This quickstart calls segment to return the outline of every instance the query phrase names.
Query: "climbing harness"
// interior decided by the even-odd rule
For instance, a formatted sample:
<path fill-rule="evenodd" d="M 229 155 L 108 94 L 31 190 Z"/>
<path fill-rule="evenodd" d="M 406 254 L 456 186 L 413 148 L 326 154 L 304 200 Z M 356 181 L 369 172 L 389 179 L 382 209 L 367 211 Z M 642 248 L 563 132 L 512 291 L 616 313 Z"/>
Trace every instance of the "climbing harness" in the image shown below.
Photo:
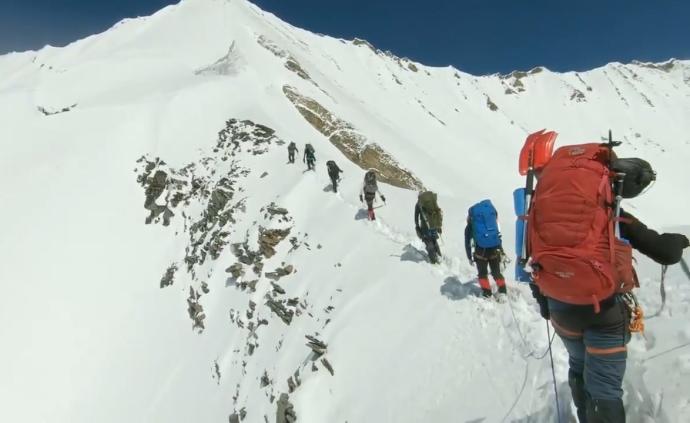
<path fill-rule="evenodd" d="M 621 295 L 621 298 L 628 309 L 630 314 L 629 327 L 630 332 L 635 333 L 640 333 L 644 332 L 644 313 L 635 295 L 631 291 Z"/>

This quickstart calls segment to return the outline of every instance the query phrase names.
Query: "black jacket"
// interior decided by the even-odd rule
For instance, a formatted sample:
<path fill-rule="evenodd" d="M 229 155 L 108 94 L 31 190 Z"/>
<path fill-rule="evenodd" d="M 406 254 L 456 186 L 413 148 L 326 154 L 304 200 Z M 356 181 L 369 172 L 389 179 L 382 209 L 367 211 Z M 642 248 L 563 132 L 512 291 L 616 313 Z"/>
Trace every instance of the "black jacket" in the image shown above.
<path fill-rule="evenodd" d="M 334 161 L 333 164 L 328 166 L 327 164 L 327 166 L 328 174 L 333 178 L 335 178 L 339 176 L 339 173 L 342 173 L 342 170 L 341 170 Z"/>
<path fill-rule="evenodd" d="M 660 264 L 665 265 L 670 265 L 678 263 L 681 260 L 684 248 L 688 247 L 688 240 L 684 235 L 675 233 L 664 233 L 660 234 L 649 228 L 630 214 L 621 210 L 621 215 L 622 221 L 620 226 L 622 238 L 628 240 L 633 248 Z"/>

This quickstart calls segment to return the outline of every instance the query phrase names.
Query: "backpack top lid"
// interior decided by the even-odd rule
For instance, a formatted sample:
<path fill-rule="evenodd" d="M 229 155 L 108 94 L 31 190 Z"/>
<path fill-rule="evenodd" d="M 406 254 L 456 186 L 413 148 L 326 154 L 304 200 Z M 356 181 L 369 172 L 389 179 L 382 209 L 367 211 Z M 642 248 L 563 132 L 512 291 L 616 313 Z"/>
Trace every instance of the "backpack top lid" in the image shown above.
<path fill-rule="evenodd" d="M 418 199 L 418 204 L 421 209 L 423 217 L 428 228 L 426 229 L 432 229 L 437 230 L 442 228 L 443 218 L 442 212 L 437 203 L 437 194 L 431 191 L 424 191 L 419 194 Z"/>
<path fill-rule="evenodd" d="M 289 144 L 290 147 L 295 147 L 296 145 L 294 141 L 291 141 Z"/>
<path fill-rule="evenodd" d="M 326 162 L 327 167 L 330 169 L 334 168 L 336 167 L 336 163 L 332 160 L 330 160 Z"/>
<path fill-rule="evenodd" d="M 305 146 L 305 150 L 311 152 L 315 151 L 314 150 L 313 146 L 309 143 L 308 142 Z"/>
<path fill-rule="evenodd" d="M 470 207 L 468 214 L 470 218 L 471 226 L 474 240 L 476 245 L 481 248 L 493 248 L 501 245 L 501 240 L 497 220 L 497 211 L 490 200 L 486 199 L 481 201 Z"/>
<path fill-rule="evenodd" d="M 418 196 L 418 202 L 420 206 L 425 209 L 438 208 L 437 201 L 437 194 L 431 191 L 420 192 Z"/>
<path fill-rule="evenodd" d="M 364 189 L 365 193 L 376 193 L 378 190 L 376 177 L 376 173 L 372 168 L 365 174 L 364 181 Z"/>
<path fill-rule="evenodd" d="M 497 215 L 497 213 L 490 199 L 486 199 L 476 203 L 476 204 L 470 207 L 469 212 L 470 217 L 472 216 L 473 212 L 473 211 L 484 210 L 490 211 Z"/>
<path fill-rule="evenodd" d="M 616 158 L 612 160 L 611 167 L 614 172 L 619 173 L 624 173 L 622 192 L 622 197 L 627 199 L 636 197 L 646 189 L 650 184 L 656 180 L 656 173 L 648 162 L 639 158 Z"/>

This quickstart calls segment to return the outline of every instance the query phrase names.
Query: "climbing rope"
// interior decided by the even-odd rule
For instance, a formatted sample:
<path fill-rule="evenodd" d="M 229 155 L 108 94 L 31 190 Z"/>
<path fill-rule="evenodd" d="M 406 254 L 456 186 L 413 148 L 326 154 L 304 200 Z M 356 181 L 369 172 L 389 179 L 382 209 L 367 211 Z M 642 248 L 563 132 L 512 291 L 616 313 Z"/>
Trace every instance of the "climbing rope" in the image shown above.
<path fill-rule="evenodd" d="M 658 311 L 654 314 L 647 319 L 650 319 L 659 316 L 665 307 L 666 297 L 665 282 L 665 278 L 668 266 L 666 264 L 661 266 L 660 289 L 661 305 Z"/>
<path fill-rule="evenodd" d="M 526 340 L 526 338 L 521 331 L 519 323 L 515 313 L 511 299 L 508 296 L 508 302 L 512 317 L 524 347 L 526 350 L 530 348 Z M 555 333 L 550 336 L 547 348 L 542 354 L 537 355 L 536 351 L 532 349 L 527 355 L 522 356 L 523 360 L 531 357 L 537 360 L 543 359 L 548 354 L 552 344 L 555 337 Z"/>
<path fill-rule="evenodd" d="M 513 403 L 502 419 L 503 423 L 510 416 L 517 405 L 526 387 L 529 371 L 529 362 L 527 359 L 531 357 L 538 361 L 542 359 L 551 351 L 551 347 L 556 334 L 550 335 L 547 331 L 547 336 L 549 340 L 547 349 L 543 353 L 539 355 L 533 350 L 526 355 L 520 357 L 526 362 L 525 367 L 525 371 L 521 388 Z M 509 296 L 508 301 L 513 320 L 517 328 L 517 331 L 522 341 L 524 348 L 528 349 L 529 347 L 525 338 L 521 330 Z M 547 325 L 548 327 L 548 320 Z"/>
<path fill-rule="evenodd" d="M 552 350 L 550 343 L 548 349 L 550 357 L 553 382 L 557 413 L 558 423 L 561 423 L 560 407 L 558 394 L 556 378 L 554 364 Z M 550 337 L 550 326 L 548 321 L 546 322 L 547 330 L 547 337 L 551 338 Z"/>
<path fill-rule="evenodd" d="M 674 351 L 680 349 L 690 346 L 690 341 L 685 343 L 677 346 L 661 352 L 646 358 L 642 360 L 642 362 L 646 362 Z"/>

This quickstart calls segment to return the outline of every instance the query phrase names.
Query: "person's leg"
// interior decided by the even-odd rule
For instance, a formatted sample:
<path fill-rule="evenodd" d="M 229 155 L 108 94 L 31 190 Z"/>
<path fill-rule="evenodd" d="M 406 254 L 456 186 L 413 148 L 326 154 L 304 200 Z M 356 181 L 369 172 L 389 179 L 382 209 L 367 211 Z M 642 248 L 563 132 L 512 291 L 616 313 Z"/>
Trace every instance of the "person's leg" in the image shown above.
<path fill-rule="evenodd" d="M 569 355 L 569 364 L 568 381 L 571 392 L 572 399 L 577 411 L 578 419 L 580 423 L 589 423 L 586 416 L 587 410 L 587 396 L 584 379 L 586 356 L 585 346 L 583 338 L 583 332 L 576 329 L 567 328 L 560 324 L 557 315 L 552 312 L 551 321 L 552 325 L 562 341 Z"/>
<path fill-rule="evenodd" d="M 491 270 L 491 274 L 496 283 L 498 287 L 498 292 L 503 293 L 507 293 L 506 287 L 505 280 L 501 272 L 501 257 L 500 253 L 496 252 L 489 261 L 489 265 Z"/>
<path fill-rule="evenodd" d="M 373 202 L 375 198 L 375 193 L 365 193 L 365 200 L 367 205 L 368 215 L 370 220 L 374 220 L 375 216 L 373 206 Z"/>
<path fill-rule="evenodd" d="M 584 377 L 586 390 L 588 394 L 587 415 L 588 423 L 625 423 L 625 411 L 622 399 L 623 392 L 622 385 L 626 368 L 627 356 L 627 343 L 631 337 L 628 328 L 628 313 L 625 305 L 618 300 L 613 306 L 599 313 L 596 317 L 593 327 L 585 330 L 584 339 L 586 347 L 585 370 Z"/>
<path fill-rule="evenodd" d="M 563 342 L 569 355 L 569 362 L 568 381 L 572 397 L 580 423 L 589 423 L 586 417 L 587 403 L 587 396 L 585 388 L 584 376 L 585 358 L 585 347 L 582 338 L 571 338 L 558 334 Z"/>
<path fill-rule="evenodd" d="M 478 281 L 480 286 L 482 290 L 482 295 L 489 298 L 492 294 L 488 278 L 488 261 L 475 255 L 474 258 L 478 273 Z"/>
<path fill-rule="evenodd" d="M 373 202 L 375 198 L 375 194 L 367 193 L 365 193 L 365 199 L 367 206 L 368 210 L 373 210 Z"/>

